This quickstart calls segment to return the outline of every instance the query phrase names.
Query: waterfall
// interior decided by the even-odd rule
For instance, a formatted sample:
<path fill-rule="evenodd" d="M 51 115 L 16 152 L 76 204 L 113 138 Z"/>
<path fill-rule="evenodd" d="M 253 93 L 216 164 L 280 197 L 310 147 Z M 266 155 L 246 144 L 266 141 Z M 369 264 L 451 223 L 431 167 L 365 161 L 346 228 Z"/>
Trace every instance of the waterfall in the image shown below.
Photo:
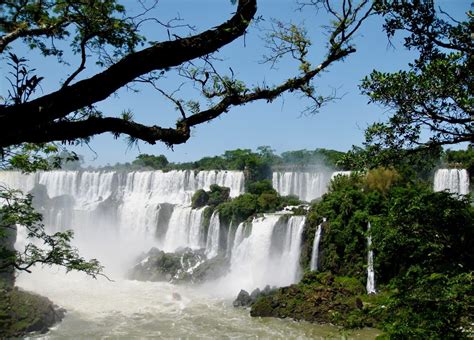
<path fill-rule="evenodd" d="M 371 226 L 369 221 L 368 223 L 367 230 L 368 234 L 367 239 L 368 254 L 367 269 L 367 285 L 366 283 L 367 294 L 372 294 L 376 293 L 375 286 L 375 274 L 374 269 L 373 254 L 373 250 L 371 249 L 372 243 L 372 239 L 370 233 Z"/>
<path fill-rule="evenodd" d="M 167 252 L 172 252 L 180 248 L 187 247 L 194 249 L 198 249 L 202 247 L 201 240 L 201 232 L 202 214 L 205 208 L 197 209 L 191 209 L 191 207 L 176 206 L 173 210 L 171 217 L 168 224 L 168 228 L 161 248 Z"/>
<path fill-rule="evenodd" d="M 238 247 L 244 239 L 245 237 L 245 223 L 243 222 L 238 225 L 238 226 L 235 233 L 233 244 L 231 252 L 231 255 L 235 254 L 235 251 L 236 253 Z"/>
<path fill-rule="evenodd" d="M 319 246 L 322 228 L 322 224 L 319 224 L 316 230 L 314 239 L 311 257 L 310 268 L 311 271 L 317 271 L 318 269 Z"/>
<path fill-rule="evenodd" d="M 220 284 L 237 293 L 241 289 L 252 290 L 258 287 L 262 288 L 266 285 L 285 286 L 296 282 L 300 271 L 299 260 L 301 248 L 301 240 L 305 222 L 305 216 L 286 216 L 279 214 L 265 214 L 264 217 L 255 218 L 251 223 L 240 223 L 236 231 L 232 252 L 230 273 L 222 279 Z M 275 238 L 275 233 L 281 233 L 283 243 L 276 246 L 272 242 Z M 281 222 L 281 230 L 275 226 Z M 252 228 L 249 234 L 246 228 Z"/>
<path fill-rule="evenodd" d="M 306 220 L 305 216 L 293 216 L 288 219 L 287 230 L 284 245 L 280 259 L 280 268 L 284 268 L 289 273 L 289 277 L 282 277 L 281 280 L 283 281 L 287 280 L 288 284 L 296 282 L 300 273 L 299 272 L 299 261 L 301 250 L 301 242 L 302 234 Z"/>
<path fill-rule="evenodd" d="M 207 239 L 206 246 L 206 255 L 210 258 L 217 256 L 219 249 L 220 226 L 219 216 L 216 211 L 211 215 L 210 221 Z"/>
<path fill-rule="evenodd" d="M 274 189 L 283 196 L 290 195 L 297 195 L 301 200 L 309 202 L 312 200 L 320 197 L 327 192 L 328 186 L 331 180 L 338 175 L 350 175 L 351 171 L 342 171 L 332 172 L 321 171 L 317 172 L 273 172 L 272 179 L 272 184 Z"/>
<path fill-rule="evenodd" d="M 48 232 L 73 228 L 75 232 L 74 244 L 78 246 L 82 255 L 87 258 L 97 258 L 107 266 L 107 272 L 122 275 L 125 268 L 130 268 L 137 255 L 154 247 L 171 253 L 180 248 L 204 249 L 208 259 L 217 256 L 220 251 L 227 256 L 230 264 L 229 273 L 221 278 L 223 283 L 220 287 L 225 287 L 233 295 L 243 288 L 250 290 L 267 285 L 285 286 L 296 282 L 300 274 L 299 262 L 305 217 L 280 213 L 270 214 L 233 226 L 221 226 L 218 212 L 212 213 L 207 234 L 202 226 L 204 208 L 192 209 L 189 205 L 193 193 L 200 188 L 208 189 L 213 183 L 231 187 L 231 195 L 235 196 L 243 192 L 243 173 L 228 171 L 208 171 L 195 173 L 191 171 L 145 171 L 141 172 L 87 171 L 53 171 L 24 175 L 18 172 L 0 172 L 0 183 L 33 192 L 39 210 L 43 215 Z"/>
<path fill-rule="evenodd" d="M 442 191 L 446 190 L 451 193 L 462 195 L 467 195 L 469 192 L 469 175 L 466 169 L 440 169 L 436 171 L 434 181 L 434 191 Z"/>
<path fill-rule="evenodd" d="M 24 174 L 14 171 L 0 171 L 0 184 L 28 192 L 32 191 L 35 197 L 35 205 L 43 215 L 48 232 L 54 232 L 72 228 L 75 233 L 75 243 L 86 244 L 80 248 L 95 248 L 101 251 L 113 247 L 113 243 L 123 242 L 125 251 L 136 252 L 147 251 L 152 245 L 171 252 L 181 247 L 201 248 L 206 246 L 201 229 L 202 209 L 194 210 L 189 207 L 193 193 L 199 189 L 208 189 L 213 184 L 230 187 L 230 196 L 236 196 L 244 192 L 244 173 L 235 171 L 168 171 L 139 171 L 127 172 L 105 171 L 55 171 Z M 123 253 L 131 261 L 132 255 Z M 102 244 L 104 239 L 108 241 L 106 245 Z M 99 256 L 92 252 L 93 257 Z"/>
<path fill-rule="evenodd" d="M 228 232 L 226 240 L 226 257 L 230 257 L 231 256 L 233 247 L 232 246 L 234 241 L 235 235 L 233 226 L 231 221 L 228 230 Z"/>

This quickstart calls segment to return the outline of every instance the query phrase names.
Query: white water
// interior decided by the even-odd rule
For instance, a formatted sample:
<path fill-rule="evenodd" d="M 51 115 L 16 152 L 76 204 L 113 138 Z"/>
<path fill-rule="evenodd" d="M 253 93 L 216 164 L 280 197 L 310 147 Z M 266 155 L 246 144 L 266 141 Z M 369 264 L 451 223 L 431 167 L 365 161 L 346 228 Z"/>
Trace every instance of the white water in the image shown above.
<path fill-rule="evenodd" d="M 219 215 L 217 212 L 214 212 L 211 217 L 210 220 L 206 245 L 206 254 L 209 259 L 218 255 L 219 247 L 220 226 Z"/>
<path fill-rule="evenodd" d="M 376 293 L 375 284 L 374 259 L 373 261 L 373 250 L 371 249 L 372 245 L 372 239 L 370 233 L 371 226 L 369 221 L 368 223 L 367 230 L 368 234 L 367 239 L 368 254 L 367 271 L 367 282 L 366 286 L 367 294 L 372 294 Z"/>
<path fill-rule="evenodd" d="M 267 285 L 274 286 L 284 286 L 298 281 L 300 272 L 299 260 L 301 248 L 301 239 L 306 217 L 300 216 L 291 216 L 284 225 L 284 234 L 282 246 L 272 250 L 272 240 L 276 232 L 275 227 L 281 218 L 288 218 L 278 214 L 265 214 L 265 216 L 253 220 L 251 224 L 251 232 L 248 237 L 244 238 L 246 225 L 242 222 L 237 229 L 232 252 L 230 273 L 218 281 L 222 294 L 230 292 L 238 292 L 241 288 L 250 291 L 256 288 L 263 288 Z"/>
<path fill-rule="evenodd" d="M 350 175 L 352 171 L 338 171 L 334 172 L 326 171 L 320 171 L 316 172 L 273 172 L 272 181 L 273 188 L 282 195 L 297 195 L 301 200 L 309 202 L 314 199 L 322 197 L 322 195 L 326 193 L 330 182 L 333 178 L 339 175 Z"/>
<path fill-rule="evenodd" d="M 173 212 L 169 221 L 169 225 L 161 247 L 166 252 L 173 252 L 179 248 L 188 247 L 194 249 L 202 248 L 201 226 L 202 220 L 202 214 L 205 208 L 197 209 L 193 209 L 190 207 L 176 206 L 173 210 Z"/>
<path fill-rule="evenodd" d="M 466 169 L 440 169 L 436 171 L 434 181 L 434 191 L 442 191 L 446 190 L 451 193 L 463 195 L 467 195 L 469 192 L 469 175 Z"/>
<path fill-rule="evenodd" d="M 286 229 L 286 235 L 283 250 L 280 259 L 279 269 L 284 268 L 287 273 L 280 278 L 281 282 L 286 282 L 282 285 L 287 285 L 298 281 L 300 274 L 300 267 L 299 262 L 301 250 L 301 243 L 302 235 L 306 220 L 305 216 L 293 216 L 289 218 Z"/>
<path fill-rule="evenodd" d="M 212 339 L 220 338 L 239 339 L 334 339 L 342 337 L 338 329 L 327 325 L 319 325 L 272 318 L 251 318 L 247 309 L 232 308 L 231 301 L 218 298 L 211 293 L 183 286 L 176 286 L 166 283 L 119 280 L 112 282 L 102 279 L 94 280 L 75 273 L 64 274 L 56 271 L 37 271 L 32 274 L 22 274 L 17 281 L 19 287 L 45 295 L 68 311 L 64 320 L 45 335 L 30 336 L 31 338 L 52 339 L 166 339 L 193 339 L 197 338 Z M 374 339 L 378 332 L 374 330 L 361 330 L 351 334 L 349 338 Z M 178 302 L 172 296 L 177 293 L 182 297 Z"/>
<path fill-rule="evenodd" d="M 318 263 L 319 253 L 319 246 L 321 235 L 322 228 L 322 224 L 319 224 L 316 230 L 314 239 L 313 243 L 311 259 L 310 266 L 310 270 L 313 271 L 317 271 L 318 269 L 319 261 Z"/>

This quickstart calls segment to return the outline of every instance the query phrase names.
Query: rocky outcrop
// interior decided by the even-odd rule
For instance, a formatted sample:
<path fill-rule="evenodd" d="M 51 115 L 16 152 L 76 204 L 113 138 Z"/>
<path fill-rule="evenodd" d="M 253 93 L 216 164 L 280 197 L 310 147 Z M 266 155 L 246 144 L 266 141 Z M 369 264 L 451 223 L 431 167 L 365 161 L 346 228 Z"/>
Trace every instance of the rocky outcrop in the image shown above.
<path fill-rule="evenodd" d="M 65 310 L 58 307 L 45 297 L 15 288 L 13 289 L 0 289 L 0 331 L 1 335 L 7 338 L 14 337 L 21 337 L 31 333 L 45 333 L 55 324 L 62 320 L 65 314 Z"/>
<path fill-rule="evenodd" d="M 249 307 L 253 305 L 260 297 L 264 297 L 269 295 L 276 291 L 276 287 L 271 288 L 268 284 L 263 290 L 261 290 L 259 288 L 255 288 L 250 295 L 247 291 L 243 290 L 240 291 L 236 299 L 233 303 L 234 308 L 235 307 Z"/>
<path fill-rule="evenodd" d="M 144 254 L 138 258 L 137 263 L 129 272 L 129 278 L 141 281 L 165 281 L 173 283 L 197 283 L 217 278 L 227 273 L 230 265 L 229 260 L 223 256 L 217 256 L 207 260 L 204 249 L 195 250 L 188 248 L 180 249 L 173 253 L 166 253 L 156 248 L 152 248 L 148 253 Z"/>
<path fill-rule="evenodd" d="M 262 291 L 255 291 L 250 294 L 242 290 L 234 302 L 235 307 L 250 307 L 250 315 L 254 317 L 267 317 L 290 318 L 297 320 L 304 320 L 317 323 L 329 323 L 341 325 L 349 328 L 354 327 L 376 326 L 377 322 L 370 314 L 370 306 L 362 302 L 361 298 L 366 297 L 364 287 L 357 279 L 345 277 L 335 277 L 329 274 L 308 273 L 300 283 L 276 289 L 266 289 Z"/>

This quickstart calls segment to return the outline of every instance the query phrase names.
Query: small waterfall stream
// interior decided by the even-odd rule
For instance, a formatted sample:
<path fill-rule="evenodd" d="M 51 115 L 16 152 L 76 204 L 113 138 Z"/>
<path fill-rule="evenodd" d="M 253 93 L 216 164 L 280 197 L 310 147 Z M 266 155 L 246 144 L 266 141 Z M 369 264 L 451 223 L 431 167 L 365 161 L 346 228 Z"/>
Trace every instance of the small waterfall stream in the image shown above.
<path fill-rule="evenodd" d="M 318 263 L 319 255 L 319 246 L 322 230 L 322 224 L 319 224 L 316 230 L 314 239 L 313 244 L 311 257 L 310 266 L 310 270 L 312 271 L 316 271 L 318 270 L 319 262 Z"/>
<path fill-rule="evenodd" d="M 220 224 L 219 217 L 219 213 L 215 212 L 211 215 L 209 227 L 206 245 L 206 254 L 208 258 L 211 258 L 217 256 L 219 251 Z"/>
<path fill-rule="evenodd" d="M 366 286 L 367 294 L 372 294 L 376 293 L 375 284 L 374 259 L 373 261 L 373 250 L 371 249 L 372 245 L 372 239 L 370 233 L 371 226 L 369 221 L 368 223 L 367 230 L 368 234 L 367 239 L 368 254 L 367 267 L 367 282 Z"/>

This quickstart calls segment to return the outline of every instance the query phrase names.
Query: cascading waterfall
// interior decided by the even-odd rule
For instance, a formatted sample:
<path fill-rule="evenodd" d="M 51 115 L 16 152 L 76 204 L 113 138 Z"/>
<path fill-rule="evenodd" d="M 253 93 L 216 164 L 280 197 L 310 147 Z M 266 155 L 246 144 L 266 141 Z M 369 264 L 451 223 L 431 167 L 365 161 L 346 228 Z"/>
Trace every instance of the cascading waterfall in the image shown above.
<path fill-rule="evenodd" d="M 375 286 L 375 274 L 374 269 L 373 250 L 371 249 L 372 245 L 372 239 L 370 233 L 371 226 L 369 221 L 368 223 L 367 230 L 368 234 L 367 239 L 368 254 L 367 267 L 367 282 L 366 286 L 367 294 L 372 294 L 376 293 Z"/>
<path fill-rule="evenodd" d="M 310 270 L 313 271 L 317 271 L 318 269 L 319 246 L 319 244 L 321 235 L 322 225 L 323 224 L 319 224 L 316 230 L 314 239 L 313 244 L 311 259 L 310 266 Z"/>
<path fill-rule="evenodd" d="M 313 243 L 311 259 L 310 264 L 310 270 L 312 271 L 316 271 L 318 270 L 319 262 L 319 248 L 320 240 L 322 232 L 322 224 L 323 223 L 319 224 L 316 230 L 314 239 Z M 327 221 L 324 217 L 323 222 Z"/>
<path fill-rule="evenodd" d="M 231 251 L 231 256 L 236 253 L 238 247 L 245 238 L 245 232 L 246 224 L 243 222 L 238 225 L 238 226 L 235 233 L 233 245 Z"/>
<path fill-rule="evenodd" d="M 201 237 L 201 232 L 202 214 L 205 208 L 197 209 L 193 209 L 190 207 L 176 206 L 174 209 L 170 219 L 167 231 L 161 248 L 167 252 L 173 252 L 180 248 L 188 247 L 194 249 L 202 248 Z"/>
<path fill-rule="evenodd" d="M 189 205 L 193 192 L 201 188 L 209 188 L 213 183 L 231 186 L 231 194 L 235 196 L 243 191 L 243 173 L 227 171 L 209 171 L 197 173 L 186 171 L 103 172 L 99 171 L 52 171 L 25 175 L 15 172 L 0 172 L 0 181 L 24 190 L 32 190 L 39 201 L 49 231 L 73 228 L 76 234 L 75 241 L 84 256 L 98 258 L 103 261 L 102 253 L 108 253 L 111 261 L 117 264 L 116 276 L 120 273 L 119 268 L 128 268 L 137 254 L 148 250 L 153 246 L 168 252 L 174 252 L 181 248 L 204 249 L 208 259 L 221 254 L 230 261 L 230 271 L 225 280 L 229 294 L 233 296 L 242 288 L 249 290 L 267 285 L 283 286 L 296 282 L 300 274 L 299 262 L 302 234 L 306 217 L 286 214 L 268 214 L 251 222 L 242 223 L 235 227 L 221 225 L 217 211 L 212 214 L 207 233 L 202 228 L 204 208 L 192 209 Z M 111 268 L 106 259 L 107 269 Z"/>
<path fill-rule="evenodd" d="M 288 216 L 277 214 L 265 214 L 264 217 L 255 218 L 251 223 L 241 223 L 237 228 L 232 249 L 230 273 L 220 280 L 220 286 L 224 286 L 226 290 L 236 293 L 241 289 L 252 290 L 258 287 L 262 288 L 266 285 L 284 286 L 296 282 L 300 271 L 299 262 L 301 247 L 301 240 L 305 222 L 305 216 Z M 276 247 L 272 242 L 278 232 L 282 233 L 281 238 L 282 244 Z M 278 222 L 283 224 L 281 230 L 276 228 Z M 250 233 L 246 228 L 251 228 Z M 285 218 L 284 223 L 280 220 Z"/>
<path fill-rule="evenodd" d="M 35 203 L 43 214 L 46 227 L 49 232 L 70 229 L 75 230 L 75 243 L 81 245 L 81 252 L 91 257 L 98 257 L 97 251 L 105 252 L 122 242 L 124 246 L 123 257 L 128 261 L 132 261 L 133 255 L 154 246 L 170 251 L 183 247 L 198 248 L 206 246 L 201 232 L 202 209 L 194 210 L 189 207 L 193 193 L 199 189 L 208 189 L 213 184 L 230 187 L 230 196 L 236 196 L 244 192 L 244 173 L 235 171 L 171 171 L 167 172 L 155 171 L 118 172 L 112 171 L 62 171 L 40 172 L 25 175 L 14 171 L 0 172 L 0 182 L 10 187 L 33 193 L 36 198 Z M 104 239 L 109 241 L 103 244 Z"/>
<path fill-rule="evenodd" d="M 311 200 L 322 196 L 327 190 L 327 186 L 331 177 L 327 174 L 322 172 L 274 172 L 272 178 L 273 187 L 282 195 L 295 195 L 305 201 L 311 201 Z"/>
<path fill-rule="evenodd" d="M 273 172 L 272 179 L 272 184 L 274 189 L 283 196 L 290 195 L 296 195 L 302 200 L 309 202 L 312 200 L 320 197 L 327 192 L 328 185 L 333 178 L 338 175 L 350 175 L 352 171 L 338 171 L 336 172 L 322 171 L 316 172 Z"/>
<path fill-rule="evenodd" d="M 280 268 L 284 268 L 289 272 L 289 276 L 280 278 L 283 281 L 288 280 L 288 284 L 296 282 L 300 273 L 299 272 L 299 261 L 301 250 L 301 242 L 302 234 L 306 220 L 305 216 L 293 216 L 289 218 L 286 228 L 286 235 L 284 245 L 280 259 Z"/>
<path fill-rule="evenodd" d="M 207 239 L 206 246 L 206 255 L 210 258 L 217 256 L 219 251 L 220 224 L 219 218 L 219 214 L 216 212 L 214 212 L 211 217 L 210 220 Z"/>
<path fill-rule="evenodd" d="M 467 195 L 469 192 L 469 175 L 466 169 L 440 169 L 436 171 L 434 179 L 434 191 L 442 191 L 446 190 L 451 193 L 456 194 L 463 195 Z"/>

